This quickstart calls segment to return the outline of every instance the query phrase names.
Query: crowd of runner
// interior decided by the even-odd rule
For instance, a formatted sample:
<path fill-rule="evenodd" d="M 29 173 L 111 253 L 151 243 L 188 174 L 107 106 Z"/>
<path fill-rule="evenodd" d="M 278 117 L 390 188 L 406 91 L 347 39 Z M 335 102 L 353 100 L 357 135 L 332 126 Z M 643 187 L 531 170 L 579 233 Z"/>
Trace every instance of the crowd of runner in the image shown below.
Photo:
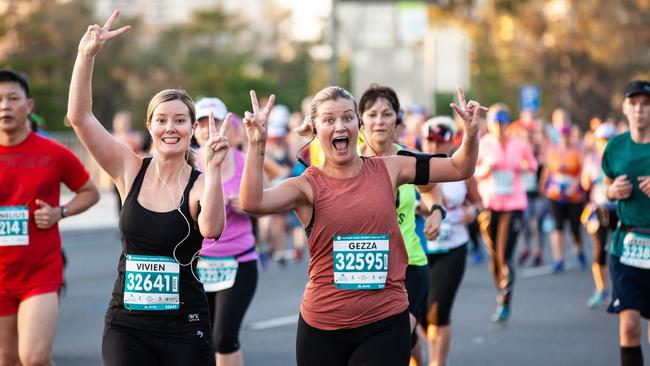
<path fill-rule="evenodd" d="M 72 74 L 67 117 L 81 142 L 113 181 L 118 198 L 122 247 L 113 294 L 105 317 L 102 354 L 105 365 L 244 365 L 239 333 L 243 318 L 255 295 L 259 269 L 308 257 L 308 280 L 302 298 L 297 329 L 296 358 L 298 365 L 446 365 L 452 338 L 452 308 L 468 259 L 477 264 L 485 252 L 496 290 L 496 309 L 491 321 L 502 324 L 512 316 L 517 265 L 546 266 L 557 275 L 571 267 L 592 271 L 595 289 L 585 304 L 619 314 L 621 365 L 641 365 L 641 318 L 650 318 L 650 168 L 650 81 L 633 81 L 626 88 L 622 107 L 625 123 L 593 118 L 584 134 L 564 109 L 554 110 L 549 122 L 531 110 L 520 111 L 516 120 L 509 106 L 499 103 L 486 108 L 475 101 L 466 101 L 461 87 L 447 115 L 432 116 L 418 106 L 403 109 L 396 91 L 387 86 L 371 85 L 358 99 L 341 87 L 328 87 L 305 99 L 301 110 L 293 113 L 270 96 L 261 99 L 251 90 L 251 110 L 233 115 L 218 96 L 201 97 L 196 104 L 185 90 L 162 90 L 150 100 L 146 117 L 147 139 L 132 130 L 129 113 L 118 112 L 110 135 L 92 113 L 92 66 L 105 43 L 129 30 L 129 25 L 112 31 L 118 11 L 102 26 L 90 25 L 80 42 Z M 34 105 L 26 77 L 11 70 L 0 70 L 0 313 L 0 365 L 50 365 L 63 276 L 63 258 L 57 221 L 82 212 L 98 201 L 99 194 L 86 169 L 67 148 L 34 132 L 29 117 Z M 70 202 L 59 203 L 60 182 L 76 193 Z M 564 241 L 569 237 L 576 260 L 565 258 Z M 592 246 L 591 266 L 583 244 L 585 231 Z M 543 257 L 548 242 L 553 257 Z"/>

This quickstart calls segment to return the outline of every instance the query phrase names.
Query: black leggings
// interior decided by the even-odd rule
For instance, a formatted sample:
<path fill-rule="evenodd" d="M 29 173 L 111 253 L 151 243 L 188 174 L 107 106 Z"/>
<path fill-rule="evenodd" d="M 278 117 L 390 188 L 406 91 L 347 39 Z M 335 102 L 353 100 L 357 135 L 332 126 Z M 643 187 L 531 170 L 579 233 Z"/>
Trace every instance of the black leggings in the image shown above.
<path fill-rule="evenodd" d="M 428 289 L 428 268 L 426 265 L 422 266 L 408 265 L 406 272 L 405 286 L 407 291 L 409 304 L 408 312 L 416 317 L 419 313 L 421 308 L 425 305 Z"/>
<path fill-rule="evenodd" d="M 104 366 L 130 366 L 134 365 L 143 366 L 178 366 L 191 365 L 214 366 L 216 362 L 213 348 L 212 348 L 209 325 L 192 330 L 179 331 L 171 334 L 140 330 L 109 324 L 105 324 L 102 346 L 102 357 Z"/>
<path fill-rule="evenodd" d="M 238 269 L 233 287 L 217 292 L 212 292 L 206 293 L 208 300 L 210 312 L 210 319 L 213 319 L 213 335 L 214 345 L 217 352 L 223 354 L 227 354 L 235 352 L 240 349 L 240 345 L 238 336 L 244 316 L 252 300 L 256 287 L 258 279 L 257 260 L 239 263 Z"/>
<path fill-rule="evenodd" d="M 514 266 L 512 262 L 512 258 L 518 237 L 522 227 L 522 211 L 494 211 L 486 210 L 481 213 L 478 219 L 485 244 L 490 258 L 489 267 L 493 277 L 497 291 L 497 304 L 502 305 L 509 306 L 511 301 L 515 278 Z M 505 225 L 505 230 L 498 234 L 498 230 L 499 225 Z"/>
<path fill-rule="evenodd" d="M 564 221 L 568 221 L 572 235 L 577 244 L 581 245 L 580 217 L 583 209 L 583 203 L 564 203 L 552 200 L 549 200 L 550 209 L 555 225 L 554 230 L 564 231 Z"/>
<path fill-rule="evenodd" d="M 481 242 L 480 241 L 480 232 L 479 225 L 476 219 L 475 220 L 468 224 L 467 223 L 467 228 L 470 240 L 469 244 L 471 245 L 471 252 L 473 253 L 480 249 Z"/>
<path fill-rule="evenodd" d="M 445 326 L 450 324 L 450 317 L 451 311 L 457 291 L 464 275 L 467 251 L 467 244 L 452 249 L 448 253 L 433 254 L 428 254 L 429 264 L 429 292 L 427 304 L 427 314 L 426 319 L 428 324 L 439 326 Z"/>
<path fill-rule="evenodd" d="M 408 310 L 401 313 L 357 328 L 334 330 L 322 330 L 309 326 L 300 315 L 298 322 L 296 344 L 297 366 L 407 366 L 409 362 L 411 346 L 409 332 L 410 328 Z"/>

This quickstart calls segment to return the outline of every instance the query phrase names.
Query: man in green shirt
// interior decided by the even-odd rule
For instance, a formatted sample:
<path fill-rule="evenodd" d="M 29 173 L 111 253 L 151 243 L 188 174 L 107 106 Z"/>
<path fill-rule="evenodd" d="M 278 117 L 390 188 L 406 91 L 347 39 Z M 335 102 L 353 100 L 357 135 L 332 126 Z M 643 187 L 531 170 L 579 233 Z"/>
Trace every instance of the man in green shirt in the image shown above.
<path fill-rule="evenodd" d="M 641 349 L 641 317 L 650 319 L 650 209 L 650 141 L 650 82 L 637 80 L 631 82 L 626 89 L 622 108 L 630 126 L 630 131 L 615 137 L 609 141 L 602 159 L 602 166 L 606 177 L 607 193 L 608 199 L 617 200 L 617 213 L 620 219 L 619 226 L 613 235 L 610 250 L 610 268 L 613 287 L 613 296 L 608 311 L 619 314 L 621 366 L 643 366 L 643 359 Z"/>

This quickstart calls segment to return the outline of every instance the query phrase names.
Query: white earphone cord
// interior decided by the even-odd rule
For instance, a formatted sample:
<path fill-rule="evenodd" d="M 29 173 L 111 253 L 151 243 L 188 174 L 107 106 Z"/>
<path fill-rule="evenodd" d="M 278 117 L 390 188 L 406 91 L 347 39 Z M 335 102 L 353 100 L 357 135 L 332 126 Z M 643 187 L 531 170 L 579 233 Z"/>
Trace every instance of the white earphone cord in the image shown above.
<path fill-rule="evenodd" d="M 177 179 L 178 186 L 182 193 L 179 205 L 177 207 L 175 204 L 175 198 L 171 190 L 166 183 L 161 177 L 159 172 L 159 168 L 157 163 L 154 159 L 154 162 L 158 179 L 162 182 L 170 194 L 172 201 L 173 207 L 175 207 L 175 210 L 179 212 L 185 221 L 187 225 L 187 233 L 185 237 L 174 246 L 173 253 L 173 257 L 176 262 L 181 266 L 189 266 L 197 259 L 202 248 L 195 252 L 188 263 L 184 263 L 180 262 L 176 256 L 176 252 L 178 247 L 190 236 L 191 232 L 191 226 L 187 218 L 182 211 L 181 207 L 184 201 L 184 192 L 181 185 L 180 180 L 180 176 L 186 165 L 186 163 L 180 170 Z M 200 284 L 201 282 L 197 277 L 195 273 L 191 270 L 193 276 Z M 215 242 L 206 248 L 210 247 L 216 243 L 216 240 Z"/>

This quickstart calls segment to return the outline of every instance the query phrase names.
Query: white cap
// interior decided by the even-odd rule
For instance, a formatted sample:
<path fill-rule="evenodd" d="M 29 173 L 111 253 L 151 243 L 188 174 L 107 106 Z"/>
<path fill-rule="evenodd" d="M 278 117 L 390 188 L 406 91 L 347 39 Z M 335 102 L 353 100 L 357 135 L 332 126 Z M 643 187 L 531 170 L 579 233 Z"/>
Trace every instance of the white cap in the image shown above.
<path fill-rule="evenodd" d="M 452 136 L 455 136 L 458 132 L 458 128 L 456 124 L 452 118 L 448 116 L 437 116 L 427 120 L 423 125 L 421 130 L 422 136 L 426 138 L 430 133 L 434 131 L 437 126 L 442 126 L 452 133 Z"/>
<path fill-rule="evenodd" d="M 275 105 L 269 114 L 268 121 L 268 137 L 283 137 L 287 134 L 288 130 L 288 123 L 290 116 L 290 112 L 288 108 L 284 105 Z"/>
<path fill-rule="evenodd" d="M 197 102 L 195 106 L 196 112 L 196 121 L 202 118 L 209 117 L 209 113 L 212 112 L 215 119 L 224 120 L 228 112 L 225 104 L 218 98 L 203 98 Z"/>

